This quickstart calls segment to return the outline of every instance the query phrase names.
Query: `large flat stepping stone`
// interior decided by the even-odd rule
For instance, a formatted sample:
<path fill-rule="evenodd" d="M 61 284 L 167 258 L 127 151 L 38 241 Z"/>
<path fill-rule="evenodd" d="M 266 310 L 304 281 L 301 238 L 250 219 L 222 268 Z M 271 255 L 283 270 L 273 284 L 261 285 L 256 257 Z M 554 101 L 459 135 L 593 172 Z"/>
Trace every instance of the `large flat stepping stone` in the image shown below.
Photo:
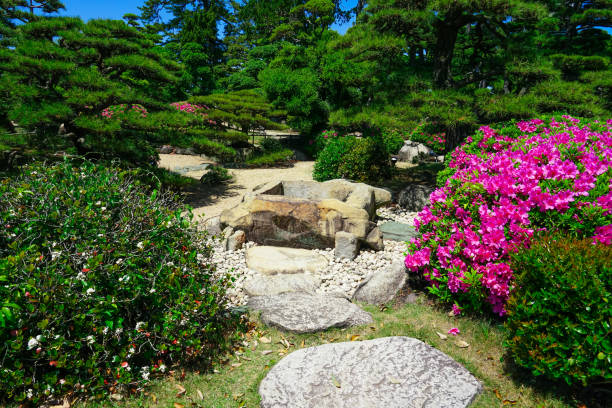
<path fill-rule="evenodd" d="M 417 233 L 414 226 L 406 224 L 395 222 L 387 222 L 379 226 L 379 227 L 383 235 L 383 239 L 388 240 L 392 240 L 402 242 L 406 242 L 417 236 Z"/>
<path fill-rule="evenodd" d="M 261 383 L 259 389 L 262 408 L 378 408 L 463 408 L 468 406 L 482 389 L 482 385 L 465 368 L 445 354 L 416 339 L 407 337 L 388 337 L 367 341 L 335 343 L 297 350 L 285 357 L 271 369 Z"/>
<path fill-rule="evenodd" d="M 346 299 L 327 295 L 310 294 L 297 292 L 295 293 L 283 293 L 278 295 L 253 297 L 249 299 L 247 306 L 252 310 L 261 312 L 261 319 L 264 324 L 278 328 L 285 331 L 297 333 L 310 333 L 322 331 L 331 328 L 341 328 L 369 324 L 373 322 L 371 315 Z"/>
<path fill-rule="evenodd" d="M 328 262 L 325 257 L 311 250 L 291 248 L 267 246 L 256 246 L 248 249 L 246 255 L 246 263 L 248 268 L 265 275 L 286 274 L 301 273 L 308 272 L 313 273 L 328 266 Z"/>
<path fill-rule="evenodd" d="M 259 296 L 268 296 L 291 292 L 296 292 L 315 293 L 321 282 L 310 274 L 282 274 L 280 275 L 260 275 L 252 277 L 245 282 L 243 288 L 247 295 L 252 297 Z"/>

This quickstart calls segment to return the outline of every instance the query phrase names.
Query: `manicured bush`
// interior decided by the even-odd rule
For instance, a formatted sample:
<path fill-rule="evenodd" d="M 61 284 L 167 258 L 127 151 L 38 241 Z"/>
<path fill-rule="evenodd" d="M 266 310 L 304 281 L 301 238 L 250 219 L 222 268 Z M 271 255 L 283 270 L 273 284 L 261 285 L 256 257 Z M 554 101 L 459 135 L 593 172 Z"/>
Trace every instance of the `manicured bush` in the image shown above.
<path fill-rule="evenodd" d="M 313 178 L 318 181 L 323 181 L 332 179 L 343 178 L 361 182 L 372 182 L 389 177 L 391 173 L 390 158 L 383 143 L 377 137 L 357 138 L 352 136 L 330 138 L 323 150 L 318 154 L 314 167 Z"/>
<path fill-rule="evenodd" d="M 174 196 L 148 189 L 139 181 L 144 175 L 112 166 L 104 167 L 85 161 L 79 163 L 67 161 L 52 165 L 34 164 L 25 166 L 18 177 L 0 179 L 0 340 L 0 399 L 38 405 L 48 398 L 70 392 L 75 397 L 132 391 L 179 363 L 183 366 L 194 363 L 206 365 L 227 348 L 235 329 L 239 326 L 239 317 L 229 312 L 224 301 L 225 289 L 229 283 L 226 277 L 217 277 L 214 268 L 207 260 L 212 250 L 201 241 L 206 237 L 193 229 L 189 215 L 183 215 Z"/>
<path fill-rule="evenodd" d="M 397 129 L 388 129 L 381 132 L 381 137 L 385 147 L 389 155 L 393 155 L 397 154 L 404 144 L 404 132 Z"/>
<path fill-rule="evenodd" d="M 248 159 L 245 163 L 248 167 L 259 167 L 274 166 L 290 164 L 292 161 L 294 156 L 294 152 L 290 149 L 283 149 L 279 151 L 274 151 L 253 156 L 253 157 Z"/>
<path fill-rule="evenodd" d="M 545 121 L 536 119 L 499 130 L 484 126 L 460 148 L 452 152 L 449 168 L 437 175 L 443 186 L 432 193 L 430 204 L 420 213 L 416 223 L 420 235 L 410 243 L 406 263 L 409 270 L 421 273 L 431 284 L 430 291 L 444 301 L 455 302 L 467 310 L 487 310 L 490 304 L 494 313 L 504 316 L 506 300 L 516 285 L 513 271 L 508 262 L 511 254 L 528 245 L 536 231 L 564 231 L 580 237 L 588 237 L 608 245 L 612 243 L 612 158 L 610 154 L 612 147 L 612 121 L 585 123 L 565 115 L 561 121 L 552 118 Z"/>
<path fill-rule="evenodd" d="M 226 168 L 219 166 L 211 166 L 205 174 L 199 179 L 202 184 L 213 185 L 217 185 L 231 180 L 232 176 Z"/>
<path fill-rule="evenodd" d="M 441 130 L 434 124 L 422 122 L 409 134 L 407 138 L 412 141 L 422 143 L 424 144 L 439 154 L 444 153 L 446 140 L 445 138 L 446 134 L 443 130 Z"/>
<path fill-rule="evenodd" d="M 508 317 L 505 325 L 508 331 L 508 339 L 505 344 L 512 359 L 518 364 L 528 369 L 535 375 L 563 381 L 570 385 L 579 384 L 586 386 L 596 383 L 612 380 L 612 341 L 610 337 L 612 321 L 612 247 L 601 244 L 594 245 L 591 239 L 578 240 L 567 236 L 550 236 L 534 241 L 529 249 L 520 251 L 512 257 L 511 265 L 518 284 L 508 303 Z"/>

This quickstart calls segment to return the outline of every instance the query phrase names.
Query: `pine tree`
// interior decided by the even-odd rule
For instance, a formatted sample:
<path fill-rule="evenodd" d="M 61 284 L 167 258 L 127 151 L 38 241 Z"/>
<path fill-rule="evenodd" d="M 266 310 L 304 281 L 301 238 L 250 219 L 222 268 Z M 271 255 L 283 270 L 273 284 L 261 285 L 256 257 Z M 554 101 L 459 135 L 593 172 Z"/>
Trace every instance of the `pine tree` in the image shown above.
<path fill-rule="evenodd" d="M 210 139 L 202 135 L 202 130 L 212 126 L 203 115 L 189 115 L 170 106 L 169 101 L 160 100 L 164 88 L 177 82 L 181 67 L 158 51 L 145 34 L 121 21 L 107 20 L 93 20 L 87 23 L 75 18 L 45 18 L 18 27 L 18 41 L 14 49 L 1 49 L 0 54 L 0 69 L 2 73 L 0 89 L 10 100 L 9 118 L 34 134 L 28 141 L 28 146 L 41 150 L 74 149 L 76 153 L 99 157 L 119 157 L 137 164 L 151 164 L 157 156 L 153 145 L 176 141 L 196 148 L 200 151 L 212 155 L 232 156 L 236 153 L 227 146 L 227 141 Z"/>

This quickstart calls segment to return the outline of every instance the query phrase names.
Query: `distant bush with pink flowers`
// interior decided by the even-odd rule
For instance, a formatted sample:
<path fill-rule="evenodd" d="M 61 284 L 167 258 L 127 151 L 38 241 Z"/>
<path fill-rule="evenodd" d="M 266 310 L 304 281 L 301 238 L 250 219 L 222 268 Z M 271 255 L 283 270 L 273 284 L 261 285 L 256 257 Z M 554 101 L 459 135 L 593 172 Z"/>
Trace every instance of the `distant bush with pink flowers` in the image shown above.
<path fill-rule="evenodd" d="M 612 244 L 612 122 L 586 122 L 567 116 L 558 118 L 536 119 L 499 128 L 483 127 L 452 154 L 449 167 L 439 175 L 440 188 L 432 193 L 429 205 L 420 213 L 416 223 L 420 235 L 410 243 L 405 263 L 410 271 L 420 273 L 431 284 L 430 291 L 444 301 L 452 301 L 467 310 L 491 310 L 502 317 L 506 312 L 506 302 L 515 285 L 515 277 L 509 263 L 510 255 L 522 248 L 528 248 L 536 233 L 562 231 L 580 238 L 588 238 L 608 245 Z"/>

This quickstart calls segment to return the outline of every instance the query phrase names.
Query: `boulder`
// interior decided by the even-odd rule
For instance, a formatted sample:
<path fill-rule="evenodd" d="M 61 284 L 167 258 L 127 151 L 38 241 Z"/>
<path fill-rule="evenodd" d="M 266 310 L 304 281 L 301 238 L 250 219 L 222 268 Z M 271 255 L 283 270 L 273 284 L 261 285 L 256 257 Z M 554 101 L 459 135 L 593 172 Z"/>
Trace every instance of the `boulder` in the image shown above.
<path fill-rule="evenodd" d="M 371 248 L 376 251 L 380 251 L 384 250 L 383 234 L 379 227 L 374 227 L 370 232 L 366 238 L 366 244 Z"/>
<path fill-rule="evenodd" d="M 158 150 L 160 154 L 170 154 L 174 152 L 174 148 L 172 146 L 168 145 L 164 145 Z"/>
<path fill-rule="evenodd" d="M 403 259 L 398 259 L 387 269 L 382 269 L 371 275 L 358 287 L 353 297 L 353 300 L 376 305 L 384 304 L 393 300 L 398 292 L 405 286 L 407 279 L 407 273 Z"/>
<path fill-rule="evenodd" d="M 218 217 L 213 217 L 205 221 L 205 228 L 207 232 L 211 235 L 216 237 L 220 236 L 222 232 L 222 228 L 221 224 L 220 217 L 216 216 Z"/>
<path fill-rule="evenodd" d="M 357 236 L 347 232 L 341 231 L 336 233 L 335 240 L 335 259 L 347 259 L 352 260 L 356 258 L 359 252 L 359 242 L 356 237 Z"/>
<path fill-rule="evenodd" d="M 417 184 L 410 184 L 399 192 L 397 201 L 399 206 L 411 212 L 420 212 L 424 207 L 430 203 L 429 197 L 435 189 L 435 187 Z"/>
<path fill-rule="evenodd" d="M 264 275 L 287 274 L 291 274 L 308 272 L 313 273 L 327 267 L 329 263 L 325 257 L 310 250 L 282 247 L 260 246 L 256 246 L 248 249 L 246 253 L 246 263 L 248 268 Z"/>
<path fill-rule="evenodd" d="M 409 242 L 413 238 L 417 236 L 417 233 L 415 227 L 411 225 L 395 222 L 387 222 L 379 226 L 385 240 L 392 240 L 402 242 Z"/>
<path fill-rule="evenodd" d="M 235 251 L 241 249 L 246 241 L 246 235 L 243 231 L 239 230 L 234 232 L 224 241 L 225 245 L 225 251 Z"/>
<path fill-rule="evenodd" d="M 418 156 L 424 156 L 428 157 L 435 154 L 433 150 L 421 143 L 410 141 L 406 141 L 404 145 L 400 150 L 398 154 L 398 160 L 403 162 L 414 163 L 412 162 L 420 157 Z"/>
<path fill-rule="evenodd" d="M 314 294 L 317 288 L 320 284 L 320 280 L 316 279 L 311 274 L 301 274 L 263 275 L 254 276 L 246 281 L 243 286 L 244 290 L 248 295 L 253 297 L 258 296 L 268 296 L 291 292 L 300 292 Z"/>
<path fill-rule="evenodd" d="M 294 292 L 296 293 L 283 293 L 278 295 L 253 297 L 248 300 L 247 307 L 252 310 L 261 312 L 260 316 L 263 323 L 269 326 L 276 327 L 285 331 L 297 333 L 312 333 L 334 328 L 341 328 L 369 324 L 373 322 L 371 315 L 346 299 L 327 295 L 320 295 Z"/>
<path fill-rule="evenodd" d="M 416 339 L 407 337 L 387 337 L 372 340 L 326 344 L 302 349 L 292 352 L 271 368 L 259 387 L 262 408 L 372 408 L 376 407 L 393 408 L 467 408 L 482 389 L 482 384 L 464 367 L 442 352 Z"/>

